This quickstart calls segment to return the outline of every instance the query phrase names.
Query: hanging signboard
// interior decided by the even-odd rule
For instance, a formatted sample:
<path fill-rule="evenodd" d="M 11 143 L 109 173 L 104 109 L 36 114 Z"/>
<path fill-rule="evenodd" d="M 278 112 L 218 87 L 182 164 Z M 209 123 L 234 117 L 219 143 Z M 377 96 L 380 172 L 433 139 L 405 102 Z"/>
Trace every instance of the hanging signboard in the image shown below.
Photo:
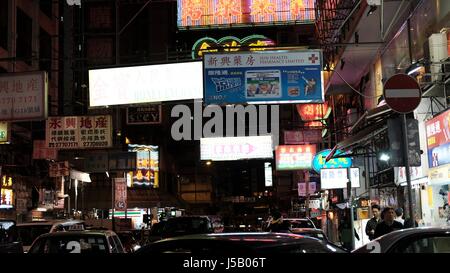
<path fill-rule="evenodd" d="M 109 115 L 104 115 L 100 116 L 78 116 L 56 117 L 51 117 L 46 120 L 46 144 L 47 148 L 72 149 L 108 148 L 112 146 L 112 117 Z"/>
<path fill-rule="evenodd" d="M 44 140 L 34 140 L 33 143 L 33 159 L 40 159 L 57 160 L 58 152 L 58 150 L 53 148 L 47 148 L 46 145 L 46 141 Z"/>
<path fill-rule="evenodd" d="M 327 119 L 331 112 L 331 107 L 328 106 L 328 103 L 323 103 L 319 104 L 300 104 L 296 105 L 297 111 L 303 121 L 313 121 L 318 120 Z"/>
<path fill-rule="evenodd" d="M 48 82 L 47 73 L 42 71 L 37 72 L 15 73 L 7 73 L 0 75 L 0 121 L 14 121 L 37 120 L 41 120 L 46 119 L 47 115 L 48 105 L 47 101 L 48 95 Z"/>
<path fill-rule="evenodd" d="M 316 172 L 320 173 L 320 169 L 325 168 L 347 168 L 351 167 L 352 163 L 352 159 L 349 157 L 343 157 L 330 159 L 327 163 L 325 159 L 331 153 L 331 149 L 327 149 L 325 150 L 320 151 L 322 152 L 317 153 L 313 160 L 313 168 Z M 338 155 L 342 155 L 342 151 L 338 150 L 337 150 L 334 156 Z"/>
<path fill-rule="evenodd" d="M 322 142 L 322 130 L 318 129 L 306 129 L 308 130 L 290 131 L 284 131 L 284 144 L 297 144 L 314 143 L 318 143 Z"/>
<path fill-rule="evenodd" d="M 298 183 L 298 196 L 306 196 L 306 183 Z M 317 186 L 316 182 L 309 182 L 309 191 L 308 191 L 310 195 L 314 194 L 315 193 L 317 189 Z"/>
<path fill-rule="evenodd" d="M 157 146 L 147 145 L 129 144 L 128 147 L 129 154 L 135 155 L 135 165 L 133 169 L 137 169 L 134 171 L 128 172 L 127 179 L 127 184 L 131 187 L 148 187 L 159 188 L 159 147 Z M 128 163 L 132 163 L 131 159 Z"/>
<path fill-rule="evenodd" d="M 426 130 L 428 153 L 428 163 L 430 168 L 441 166 L 450 163 L 450 155 L 447 151 L 449 150 L 450 144 L 450 110 L 448 110 L 443 113 L 425 122 Z"/>
<path fill-rule="evenodd" d="M 10 142 L 10 124 L 7 122 L 0 122 L 0 144 L 8 142 Z"/>
<path fill-rule="evenodd" d="M 55 162 L 49 163 L 49 177 L 56 177 L 69 176 L 70 172 L 69 166 L 69 162 L 67 161 L 64 161 L 60 162 Z"/>
<path fill-rule="evenodd" d="M 161 115 L 162 110 L 161 105 L 147 105 L 149 106 L 137 107 L 128 107 L 127 110 L 127 124 L 130 125 L 135 125 L 156 124 L 160 124 L 161 122 Z"/>
<path fill-rule="evenodd" d="M 228 137 L 206 138 L 200 138 L 201 160 L 209 160 L 222 161 L 248 159 L 256 159 L 273 158 L 272 141 L 272 136 L 250 136 L 246 137 Z"/>
<path fill-rule="evenodd" d="M 323 102 L 322 52 L 318 50 L 306 50 L 302 51 L 278 52 L 270 51 L 229 53 L 221 54 L 211 53 L 205 54 L 203 59 L 204 75 L 204 104 L 216 104 L 220 105 L 244 103 L 263 103 L 267 104 L 319 102 Z"/>
<path fill-rule="evenodd" d="M 1 182 L 0 189 L 1 187 L 0 194 L 1 192 L 0 199 L 0 209 L 9 209 L 14 207 L 14 201 L 15 199 L 13 189 L 13 179 L 11 176 L 3 175 L 1 178 Z"/>
<path fill-rule="evenodd" d="M 126 210 L 127 208 L 127 186 L 126 179 L 124 178 L 114 178 L 115 192 L 115 209 L 120 210 Z"/>
<path fill-rule="evenodd" d="M 299 170 L 303 169 L 307 170 L 312 168 L 312 161 L 314 156 L 316 152 L 316 145 L 281 145 L 276 147 L 276 168 L 278 171 L 285 170 Z"/>

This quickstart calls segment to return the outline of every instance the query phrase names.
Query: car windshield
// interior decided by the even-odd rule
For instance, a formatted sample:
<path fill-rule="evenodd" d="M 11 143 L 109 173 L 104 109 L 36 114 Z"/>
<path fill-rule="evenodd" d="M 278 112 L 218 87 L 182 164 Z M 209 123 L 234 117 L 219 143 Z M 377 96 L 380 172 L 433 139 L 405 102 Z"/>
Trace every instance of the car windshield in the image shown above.
<path fill-rule="evenodd" d="M 19 226 L 18 229 L 18 238 L 23 244 L 23 245 L 27 246 L 31 245 L 36 238 L 43 234 L 49 233 L 51 229 L 52 225 L 32 225 L 30 226 Z"/>
<path fill-rule="evenodd" d="M 93 235 L 79 236 L 73 235 L 75 236 L 59 236 L 43 238 L 38 241 L 33 247 L 30 251 L 30 253 L 109 253 L 108 245 L 104 236 L 98 235 Z"/>

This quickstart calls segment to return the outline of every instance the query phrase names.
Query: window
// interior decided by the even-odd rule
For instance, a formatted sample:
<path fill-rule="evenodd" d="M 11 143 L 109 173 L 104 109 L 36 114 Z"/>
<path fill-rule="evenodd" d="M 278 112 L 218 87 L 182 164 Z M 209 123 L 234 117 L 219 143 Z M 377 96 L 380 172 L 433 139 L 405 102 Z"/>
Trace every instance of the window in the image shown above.
<path fill-rule="evenodd" d="M 7 49 L 8 47 L 8 43 L 7 45 L 8 39 L 8 8 L 9 10 L 8 3 L 10 1 L 0 1 L 0 47 Z"/>
<path fill-rule="evenodd" d="M 450 253 L 450 236 L 434 236 L 430 237 L 423 237 L 411 239 L 406 241 L 395 247 L 394 246 L 393 252 L 396 253 Z"/>
<path fill-rule="evenodd" d="M 113 253 L 118 253 L 118 250 L 115 242 L 113 238 L 112 237 L 108 237 L 108 241 L 110 245 L 110 252 Z"/>
<path fill-rule="evenodd" d="M 16 20 L 17 24 L 17 36 L 16 55 L 18 59 L 23 61 L 31 66 L 32 60 L 32 19 L 20 9 L 17 7 L 17 16 Z"/>
<path fill-rule="evenodd" d="M 122 244 L 119 238 L 117 237 L 119 236 L 115 236 L 111 237 L 113 238 L 116 245 L 117 251 L 119 253 L 123 253 L 125 252 L 123 248 Z"/>

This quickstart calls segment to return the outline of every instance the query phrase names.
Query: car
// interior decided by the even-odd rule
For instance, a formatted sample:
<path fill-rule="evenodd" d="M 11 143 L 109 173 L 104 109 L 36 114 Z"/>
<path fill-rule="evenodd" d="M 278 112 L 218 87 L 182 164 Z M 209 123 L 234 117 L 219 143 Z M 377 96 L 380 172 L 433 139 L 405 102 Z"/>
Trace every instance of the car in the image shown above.
<path fill-rule="evenodd" d="M 27 252 L 35 239 L 39 236 L 46 233 L 51 233 L 60 231 L 83 230 L 85 229 L 84 221 L 80 220 L 57 220 L 51 221 L 43 221 L 17 224 L 18 238 L 22 243 L 23 245 L 24 252 Z"/>
<path fill-rule="evenodd" d="M 119 236 L 120 241 L 121 241 L 124 248 L 127 253 L 132 253 L 136 251 L 141 247 L 133 235 L 134 234 L 130 231 L 119 231 L 115 233 Z"/>
<path fill-rule="evenodd" d="M 17 229 L 15 220 L 0 219 L 0 252 L 1 254 L 6 253 L 23 253 L 23 246 L 21 242 L 17 240 Z"/>
<path fill-rule="evenodd" d="M 450 253 L 450 229 L 449 225 L 444 227 L 423 227 L 411 228 L 394 231 L 382 236 L 355 250 L 351 253 Z"/>
<path fill-rule="evenodd" d="M 294 234 L 303 235 L 316 238 L 321 240 L 328 241 L 328 239 L 323 230 L 314 228 L 291 228 L 290 232 Z"/>
<path fill-rule="evenodd" d="M 41 235 L 34 241 L 30 248 L 28 253 L 33 254 L 41 254 L 45 253 L 58 254 L 76 253 L 87 254 L 97 254 L 120 253 L 126 253 L 124 248 L 117 234 L 112 231 L 89 231 L 58 232 L 50 233 Z"/>
<path fill-rule="evenodd" d="M 180 217 L 176 217 L 168 219 L 165 223 L 162 228 L 161 235 L 162 238 L 167 238 L 186 235 L 196 234 L 213 233 L 214 229 L 211 221 L 209 217 L 203 216 L 182 216 Z"/>
<path fill-rule="evenodd" d="M 259 232 L 241 232 L 237 233 L 217 233 L 189 235 L 166 239 L 155 242 L 143 247 L 136 252 L 137 255 L 148 255 L 172 253 L 177 253 L 193 255 L 234 255 L 232 256 L 247 255 L 284 254 L 319 253 L 346 253 L 346 251 L 330 243 L 311 237 L 293 234 L 283 233 Z"/>
<path fill-rule="evenodd" d="M 308 218 L 284 218 L 283 221 L 288 223 L 289 224 L 291 228 L 313 228 L 315 229 L 316 227 L 312 220 Z"/>

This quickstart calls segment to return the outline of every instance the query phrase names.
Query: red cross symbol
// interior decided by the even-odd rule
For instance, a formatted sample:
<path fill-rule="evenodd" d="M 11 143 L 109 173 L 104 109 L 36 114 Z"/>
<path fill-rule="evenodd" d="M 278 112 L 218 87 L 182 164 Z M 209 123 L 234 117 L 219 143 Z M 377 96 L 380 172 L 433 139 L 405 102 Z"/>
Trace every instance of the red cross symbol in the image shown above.
<path fill-rule="evenodd" d="M 311 62 L 312 63 L 314 64 L 319 58 L 316 56 L 314 55 L 316 54 L 312 54 L 311 57 L 308 58 Z"/>

